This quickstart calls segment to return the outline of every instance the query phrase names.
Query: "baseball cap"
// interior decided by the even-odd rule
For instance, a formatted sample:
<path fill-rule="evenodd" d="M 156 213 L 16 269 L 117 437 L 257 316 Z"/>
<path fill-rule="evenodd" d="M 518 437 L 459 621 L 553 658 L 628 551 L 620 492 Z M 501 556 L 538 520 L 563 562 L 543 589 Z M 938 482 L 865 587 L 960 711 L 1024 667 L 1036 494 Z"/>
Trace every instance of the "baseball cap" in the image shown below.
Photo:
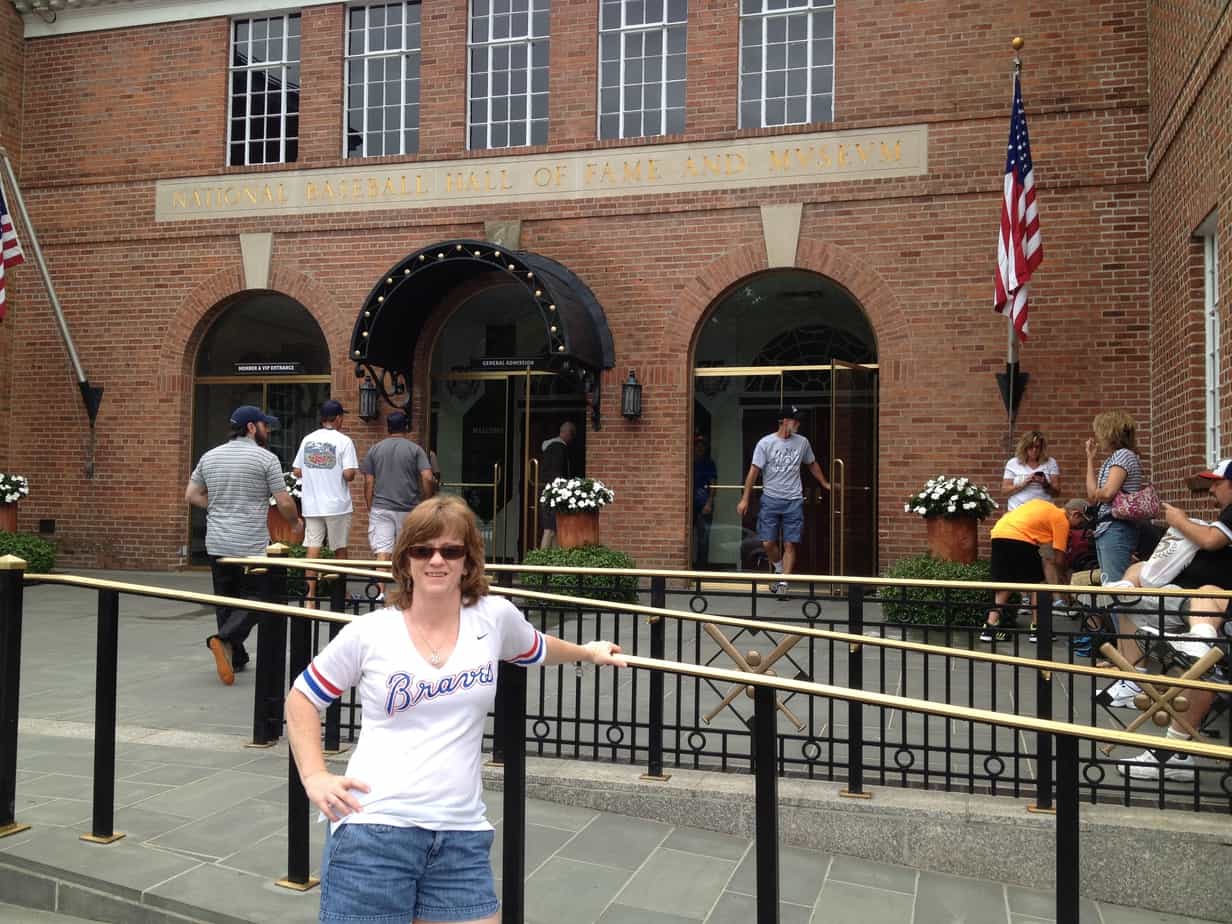
<path fill-rule="evenodd" d="M 407 415 L 402 410 L 394 410 L 389 413 L 386 418 L 387 430 L 390 433 L 397 433 L 406 431 L 409 423 Z"/>
<path fill-rule="evenodd" d="M 334 399 L 329 399 L 322 404 L 320 410 L 320 416 L 327 419 L 337 417 L 346 413 L 344 408 L 340 402 Z"/>
<path fill-rule="evenodd" d="M 279 427 L 279 418 L 265 414 L 260 408 L 250 405 L 236 407 L 230 417 L 230 424 L 238 426 L 245 426 L 249 423 L 263 422 L 272 427 Z"/>
<path fill-rule="evenodd" d="M 1188 486 L 1195 491 L 1204 491 L 1210 488 L 1210 482 L 1225 479 L 1232 479 L 1232 459 L 1222 459 L 1209 470 L 1200 472 L 1187 479 Z"/>
<path fill-rule="evenodd" d="M 801 420 L 801 415 L 798 407 L 794 405 L 784 405 L 779 411 L 777 419 L 779 420 L 788 419 Z"/>

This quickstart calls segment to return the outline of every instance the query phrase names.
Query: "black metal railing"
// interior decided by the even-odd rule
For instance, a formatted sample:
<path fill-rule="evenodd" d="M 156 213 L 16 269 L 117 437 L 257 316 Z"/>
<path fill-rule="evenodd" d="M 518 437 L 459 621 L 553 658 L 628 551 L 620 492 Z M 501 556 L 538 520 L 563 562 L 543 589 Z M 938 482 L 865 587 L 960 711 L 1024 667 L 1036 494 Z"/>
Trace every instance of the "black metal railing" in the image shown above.
<path fill-rule="evenodd" d="M 667 623 L 700 625 L 698 614 L 684 610 L 591 600 L 582 602 L 574 634 L 581 639 L 583 620 L 593 611 L 595 634 L 620 637 L 600 630 L 632 623 L 626 631 L 633 679 L 669 674 L 753 694 L 752 712 L 742 724 L 749 745 L 745 759 L 756 780 L 757 922 L 778 921 L 777 780 L 787 765 L 787 736 L 777 730 L 784 703 L 807 699 L 806 715 L 813 716 L 815 700 L 847 702 L 850 726 L 862 729 L 865 709 L 888 715 L 910 715 L 1036 736 L 1034 755 L 1053 769 L 1036 779 L 1038 809 L 1055 803 L 1057 921 L 1078 922 L 1078 805 L 1083 792 L 1081 742 L 1147 747 L 1160 743 L 1157 737 L 997 710 L 995 702 L 973 707 L 796 678 L 675 661 L 654 656 L 654 635 Z M 113 829 L 115 770 L 115 689 L 121 592 L 213 605 L 242 606 L 265 614 L 258 633 L 285 639 L 290 618 L 290 658 L 283 661 L 293 676 L 307 666 L 319 637 L 312 623 L 345 621 L 353 603 L 339 579 L 330 593 L 331 612 L 64 575 L 36 576 L 28 581 L 77 585 L 98 591 L 97 700 L 95 723 L 94 800 L 90 840 L 108 843 L 120 836 Z M 502 668 L 494 737 L 505 774 L 503 921 L 518 924 L 524 919 L 526 742 L 540 746 L 544 735 L 525 731 L 544 721 L 542 691 L 537 713 L 529 704 L 535 681 L 551 673 Z M 1125 672 L 955 648 L 821 628 L 820 607 L 811 626 L 710 616 L 706 619 L 729 630 L 785 635 L 800 634 L 812 642 L 849 646 L 849 655 L 861 654 L 859 663 L 849 663 L 849 682 L 864 670 L 868 649 L 901 652 L 1033 672 L 1050 681 L 1057 674 L 1094 680 L 1125 679 Z M 14 818 L 24 572 L 0 566 L 0 771 L 0 837 L 25 827 Z M 658 748 L 651 739 L 666 732 L 647 702 L 645 720 L 618 716 L 616 671 L 595 670 L 588 685 L 575 673 L 572 688 L 599 694 L 606 685 L 612 703 L 588 708 L 593 739 L 582 748 L 598 755 L 623 748 L 653 771 Z M 291 759 L 288 771 L 288 874 L 280 884 L 301 889 L 312 887 L 308 849 L 308 803 Z M 1227 767 L 1232 749 L 1197 741 L 1169 741 L 1170 749 Z M 562 626 L 579 601 L 506 586 L 503 591 L 562 610 L 556 616 Z M 848 747 L 845 763 L 850 794 L 861 794 L 865 747 Z M 866 600 L 853 588 L 843 600 L 849 614 L 844 628 L 861 627 Z M 1200 680 L 1146 677 L 1160 685 L 1228 693 L 1228 687 Z M 286 653 L 259 642 L 257 672 L 269 671 Z M 636 654 L 647 634 L 630 614 L 649 616 L 651 658 Z M 1041 635 L 1048 631 L 1052 599 L 1043 591 L 1038 612 Z M 626 743 L 610 729 L 626 727 L 643 738 Z M 254 566 L 283 569 L 291 564 L 271 559 Z M 261 729 L 272 732 L 273 716 L 265 709 Z M 605 722 L 605 742 L 598 741 L 598 729 Z M 667 599 L 665 583 L 655 601 Z M 581 721 L 557 714 L 560 723 Z M 1036 654 L 1049 654 L 1041 640 Z"/>
<path fill-rule="evenodd" d="M 615 572 L 611 584 L 637 573 L 637 599 L 681 615 L 641 619 L 624 604 L 588 598 L 542 602 L 531 593 L 543 589 L 534 568 L 490 565 L 502 590 L 510 593 L 539 629 L 579 642 L 608 637 L 633 654 L 713 666 L 746 666 L 750 649 L 781 675 L 975 708 L 1113 728 L 1123 727 L 1140 713 L 1114 707 L 1100 691 L 1112 682 L 1079 672 L 1032 670 L 1022 658 L 1084 666 L 1100 656 L 1100 643 L 1127 640 L 1144 646 L 1159 670 L 1180 673 L 1186 659 L 1158 639 L 1174 615 L 1167 592 L 1143 591 L 1135 616 L 1152 632 L 1120 632 L 1112 623 L 1119 609 L 1087 587 L 1070 616 L 1058 618 L 1050 591 L 1041 591 L 1037 608 L 1005 641 L 983 645 L 979 626 L 948 621 L 949 614 L 985 613 L 965 599 L 972 585 L 826 577 L 792 579 L 796 590 L 786 604 L 764 591 L 765 575 Z M 1034 798 L 1043 810 L 1052 805 L 1055 762 L 1048 736 L 1036 739 L 1003 729 L 790 695 L 777 707 L 794 725 L 781 736 L 780 765 L 785 776 L 845 782 L 848 794 L 860 795 L 866 783 Z M 624 686 L 556 666 L 530 679 L 527 744 L 535 756 L 641 764 L 652 778 L 671 768 L 747 772 L 754 762 L 751 701 L 710 680 L 682 675 L 637 677 Z M 1232 813 L 1232 768 L 1217 762 L 1199 761 L 1190 780 L 1132 778 L 1122 773 L 1121 758 L 1088 741 L 1081 746 L 1081 794 L 1089 802 Z M 333 607 L 352 614 L 372 608 L 369 577 L 341 575 Z M 1222 695 L 1204 722 L 1204 735 L 1232 742 L 1232 710 Z M 902 605 L 942 620 L 933 626 L 888 621 L 886 607 L 915 588 L 916 598 Z M 343 742 L 354 742 L 363 716 L 352 690 L 344 699 L 338 732 Z M 720 629 L 691 621 L 720 610 L 749 616 L 751 622 Z M 579 569 L 575 593 L 594 592 L 594 570 Z M 1225 680 L 1231 639 L 1226 634 L 1212 643 L 1225 653 L 1216 677 Z M 812 630 L 855 636 L 867 644 L 813 634 Z M 1010 655 L 1009 659 L 980 661 L 981 651 Z M 1039 623 L 1035 641 L 1028 641 L 1028 620 Z M 896 643 L 923 642 L 929 647 L 889 647 Z"/>

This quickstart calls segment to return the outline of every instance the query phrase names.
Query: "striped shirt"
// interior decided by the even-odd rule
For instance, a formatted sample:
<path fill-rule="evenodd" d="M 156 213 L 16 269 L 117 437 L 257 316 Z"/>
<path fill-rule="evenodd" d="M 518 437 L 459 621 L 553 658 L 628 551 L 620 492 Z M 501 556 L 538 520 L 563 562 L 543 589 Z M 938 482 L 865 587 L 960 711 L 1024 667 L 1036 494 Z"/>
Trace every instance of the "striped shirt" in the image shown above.
<path fill-rule="evenodd" d="M 1119 490 L 1126 493 L 1136 493 L 1142 489 L 1143 483 L 1140 459 L 1132 450 L 1122 448 L 1115 451 L 1102 463 L 1098 478 L 1098 487 L 1103 488 L 1108 480 L 1111 468 L 1118 467 L 1124 469 L 1126 473 L 1124 480 Z M 1112 506 L 1110 501 L 1099 504 L 1099 517 L 1101 521 L 1095 529 L 1094 536 L 1100 536 L 1110 528 Z"/>
<path fill-rule="evenodd" d="M 250 438 L 237 438 L 208 451 L 202 456 L 190 477 L 193 483 L 206 489 L 208 497 L 206 540 L 206 552 L 213 556 L 245 556 L 263 554 L 270 541 L 268 526 L 269 499 L 277 493 L 287 491 L 279 460 L 273 453 L 259 446 Z"/>

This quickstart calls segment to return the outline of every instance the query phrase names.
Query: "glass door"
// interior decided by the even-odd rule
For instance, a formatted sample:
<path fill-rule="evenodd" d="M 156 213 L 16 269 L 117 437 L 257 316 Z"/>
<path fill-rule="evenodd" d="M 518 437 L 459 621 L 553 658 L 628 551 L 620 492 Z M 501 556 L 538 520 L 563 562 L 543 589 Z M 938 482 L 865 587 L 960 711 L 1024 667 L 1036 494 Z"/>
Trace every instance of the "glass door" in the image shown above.
<path fill-rule="evenodd" d="M 441 491 L 462 497 L 477 516 L 485 543 L 485 558 L 495 562 L 516 562 L 538 545 L 541 532 L 538 498 L 541 491 L 540 462 L 543 444 L 555 437 L 565 420 L 574 422 L 578 433 L 569 449 L 572 474 L 583 474 L 585 421 L 583 400 L 565 378 L 551 373 L 527 369 L 514 372 L 451 372 L 434 378 L 430 444 L 436 452 L 442 480 Z"/>
<path fill-rule="evenodd" d="M 832 485 L 832 509 L 830 519 L 830 567 L 833 574 L 868 576 L 876 574 L 877 564 L 876 524 L 877 520 L 876 469 L 878 454 L 878 393 L 876 368 L 836 360 L 831 363 L 831 376 L 829 477 Z"/>

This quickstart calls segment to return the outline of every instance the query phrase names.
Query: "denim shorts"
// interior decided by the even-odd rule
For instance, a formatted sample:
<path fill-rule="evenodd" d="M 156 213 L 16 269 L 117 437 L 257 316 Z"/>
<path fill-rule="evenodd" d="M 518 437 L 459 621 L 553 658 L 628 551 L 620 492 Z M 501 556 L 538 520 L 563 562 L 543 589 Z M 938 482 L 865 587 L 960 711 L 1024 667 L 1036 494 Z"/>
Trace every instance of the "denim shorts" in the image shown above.
<path fill-rule="evenodd" d="M 492 915 L 499 908 L 489 859 L 494 834 L 493 830 L 439 831 L 379 824 L 344 823 L 326 839 L 321 869 L 320 922 L 361 924 L 407 924 L 412 918 L 438 922 L 472 921 Z"/>
<path fill-rule="evenodd" d="M 778 498 L 762 494 L 757 521 L 758 538 L 763 541 L 777 542 L 781 527 L 783 541 L 797 543 L 801 542 L 803 527 L 803 498 L 792 499 Z"/>

